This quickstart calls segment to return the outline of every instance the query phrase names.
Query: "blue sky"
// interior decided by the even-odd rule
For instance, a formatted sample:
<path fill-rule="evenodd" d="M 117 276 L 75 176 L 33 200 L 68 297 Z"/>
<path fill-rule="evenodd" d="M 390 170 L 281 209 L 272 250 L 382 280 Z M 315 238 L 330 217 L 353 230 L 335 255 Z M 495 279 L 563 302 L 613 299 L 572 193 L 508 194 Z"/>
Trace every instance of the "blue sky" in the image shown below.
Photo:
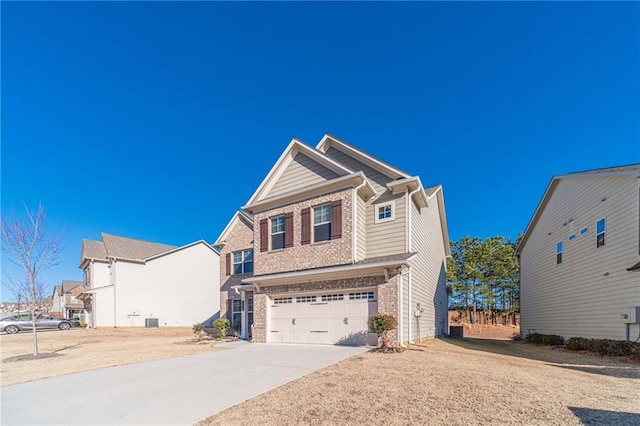
<path fill-rule="evenodd" d="M 78 268 L 81 238 L 99 239 L 100 231 L 178 245 L 201 239 L 213 242 L 237 208 L 245 203 L 294 135 L 315 146 L 326 130 L 421 178 L 425 185 L 443 183 L 451 240 L 466 235 L 515 237 L 524 230 L 552 174 L 640 162 L 640 3 L 502 3 L 375 3 L 65 2 L 61 3 L 1 2 L 2 212 L 21 211 L 24 202 L 33 208 L 41 201 L 48 211 L 50 229 L 65 231 L 65 250 L 60 264 L 45 275 L 50 284 L 82 277 Z"/>

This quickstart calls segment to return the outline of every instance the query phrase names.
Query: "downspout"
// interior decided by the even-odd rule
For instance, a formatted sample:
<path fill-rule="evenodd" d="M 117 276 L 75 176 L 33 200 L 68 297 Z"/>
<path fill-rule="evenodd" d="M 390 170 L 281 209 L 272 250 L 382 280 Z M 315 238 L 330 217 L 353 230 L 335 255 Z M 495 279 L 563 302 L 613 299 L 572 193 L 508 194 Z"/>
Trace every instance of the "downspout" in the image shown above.
<path fill-rule="evenodd" d="M 358 231 L 357 220 L 358 201 L 357 199 L 358 195 L 358 191 L 362 188 L 368 183 L 365 179 L 361 184 L 354 188 L 354 191 L 352 195 L 352 251 L 352 263 L 355 263 L 358 259 L 358 255 L 357 242 L 358 240 L 357 235 Z"/>
<path fill-rule="evenodd" d="M 408 193 L 407 201 L 408 219 L 408 252 L 413 252 L 412 235 L 412 196 L 421 190 L 419 185 L 415 190 Z M 412 268 L 410 265 L 408 268 L 408 300 L 409 310 L 408 317 L 409 325 L 408 323 L 409 343 L 415 343 L 412 332 L 412 319 L 411 315 L 412 303 Z M 417 321 L 421 320 L 417 316 Z"/>

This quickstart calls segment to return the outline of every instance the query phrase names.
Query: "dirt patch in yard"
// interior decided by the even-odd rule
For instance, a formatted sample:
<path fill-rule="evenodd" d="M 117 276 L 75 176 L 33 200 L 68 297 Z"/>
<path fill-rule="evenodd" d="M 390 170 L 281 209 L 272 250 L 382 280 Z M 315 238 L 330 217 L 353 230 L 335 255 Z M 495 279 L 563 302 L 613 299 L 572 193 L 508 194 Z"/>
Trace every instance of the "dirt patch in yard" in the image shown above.
<path fill-rule="evenodd" d="M 193 341 L 194 334 L 190 328 L 160 328 L 75 329 L 64 331 L 38 331 L 39 356 L 32 357 L 32 336 L 30 332 L 23 332 L 13 335 L 0 334 L 0 344 L 2 361 L 0 365 L 0 384 L 3 386 L 94 369 L 178 356 L 188 355 L 217 349 L 212 340 Z"/>
<path fill-rule="evenodd" d="M 569 425 L 592 424 L 640 424 L 640 365 L 622 360 L 529 345 L 521 342 L 455 339 L 429 341 L 412 347 L 402 353 L 392 354 L 368 352 L 311 374 L 208 418 L 198 425 L 254 424 L 257 418 L 261 424 L 314 424 L 325 425 L 380 424 L 564 424 Z"/>

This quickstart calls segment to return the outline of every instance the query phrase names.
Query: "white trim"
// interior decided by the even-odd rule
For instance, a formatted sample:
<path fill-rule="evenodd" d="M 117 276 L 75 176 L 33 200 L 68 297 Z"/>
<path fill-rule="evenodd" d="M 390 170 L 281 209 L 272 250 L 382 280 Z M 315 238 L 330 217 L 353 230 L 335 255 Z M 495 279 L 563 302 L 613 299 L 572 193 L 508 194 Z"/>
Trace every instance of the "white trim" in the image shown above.
<path fill-rule="evenodd" d="M 332 146 L 336 149 L 388 176 L 395 179 L 400 178 L 408 178 L 410 175 L 379 159 L 355 147 L 343 140 L 329 133 L 325 133 L 325 134 L 318 144 L 316 145 L 316 149 L 324 153 Z"/>
<path fill-rule="evenodd" d="M 427 197 L 426 193 L 419 177 L 419 175 L 404 179 L 398 179 L 390 182 L 385 186 L 394 194 L 404 192 L 407 188 L 413 195 L 417 194 L 415 199 L 412 195 L 412 200 L 415 200 L 418 207 L 422 208 L 429 207 L 429 197 Z"/>
<path fill-rule="evenodd" d="M 351 174 L 354 172 L 327 156 L 322 152 L 314 149 L 300 140 L 294 137 L 290 142 L 266 176 L 246 204 L 249 205 L 262 200 L 266 194 L 270 191 L 289 165 L 293 160 L 297 153 L 301 152 L 339 175 Z"/>
<path fill-rule="evenodd" d="M 216 240 L 213 246 L 217 246 L 225 241 L 228 233 L 230 232 L 233 222 L 241 217 L 245 218 L 251 225 L 252 230 L 253 228 L 253 222 L 252 218 L 247 215 L 240 210 L 237 210 L 232 217 Z"/>
<path fill-rule="evenodd" d="M 216 250 L 204 240 L 199 240 L 193 242 L 159 254 L 144 259 L 144 262 L 150 261 L 163 256 L 168 255 L 199 244 L 203 244 L 212 251 L 219 256 L 219 252 Z M 125 259 L 117 258 L 117 260 L 127 260 Z"/>
<path fill-rule="evenodd" d="M 263 276 L 256 276 L 244 278 L 242 281 L 254 284 L 265 285 L 264 283 L 275 282 L 275 284 L 285 284 L 289 281 L 298 283 L 300 278 L 309 278 L 314 277 L 330 279 L 335 279 L 328 276 L 339 275 L 343 278 L 352 273 L 354 277 L 375 276 L 381 276 L 384 274 L 383 269 L 400 266 L 409 266 L 411 261 L 415 256 L 415 254 L 404 260 L 396 260 L 365 264 L 352 264 L 308 270 L 276 273 Z"/>
<path fill-rule="evenodd" d="M 391 200 L 393 201 L 379 203 L 374 205 L 374 224 L 389 222 L 395 220 L 395 212 L 396 208 L 395 204 L 395 200 Z M 390 207 L 391 213 L 389 217 L 379 218 L 379 210 L 386 207 Z"/>
<path fill-rule="evenodd" d="M 267 210 L 272 207 L 285 205 L 312 198 L 313 196 L 334 191 L 341 189 L 358 186 L 363 182 L 367 183 L 366 187 L 369 189 L 369 195 L 374 196 L 376 191 L 367 180 L 363 172 L 359 171 L 354 173 L 306 187 L 296 191 L 292 191 L 284 194 L 262 199 L 251 204 L 247 204 L 241 208 L 253 213 Z"/>

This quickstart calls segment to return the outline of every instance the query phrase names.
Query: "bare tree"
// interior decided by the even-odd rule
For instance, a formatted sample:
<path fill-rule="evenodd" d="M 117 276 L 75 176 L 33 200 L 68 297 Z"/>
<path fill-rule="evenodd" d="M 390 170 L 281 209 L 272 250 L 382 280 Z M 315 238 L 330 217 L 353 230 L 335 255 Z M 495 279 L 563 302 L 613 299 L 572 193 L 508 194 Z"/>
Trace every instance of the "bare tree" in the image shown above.
<path fill-rule="evenodd" d="M 48 235 L 46 231 L 46 212 L 40 203 L 36 212 L 31 212 L 25 204 L 26 218 L 20 219 L 14 212 L 10 215 L 3 215 L 0 230 L 2 242 L 2 249 L 6 254 L 6 260 L 18 269 L 14 271 L 8 271 L 4 268 L 7 280 L 6 286 L 10 289 L 16 299 L 26 304 L 31 314 L 33 341 L 33 356 L 38 355 L 36 324 L 37 315 L 41 312 L 41 303 L 45 297 L 46 287 L 42 277 L 43 272 L 58 264 L 58 259 L 62 249 L 62 234 L 56 235 Z"/>

